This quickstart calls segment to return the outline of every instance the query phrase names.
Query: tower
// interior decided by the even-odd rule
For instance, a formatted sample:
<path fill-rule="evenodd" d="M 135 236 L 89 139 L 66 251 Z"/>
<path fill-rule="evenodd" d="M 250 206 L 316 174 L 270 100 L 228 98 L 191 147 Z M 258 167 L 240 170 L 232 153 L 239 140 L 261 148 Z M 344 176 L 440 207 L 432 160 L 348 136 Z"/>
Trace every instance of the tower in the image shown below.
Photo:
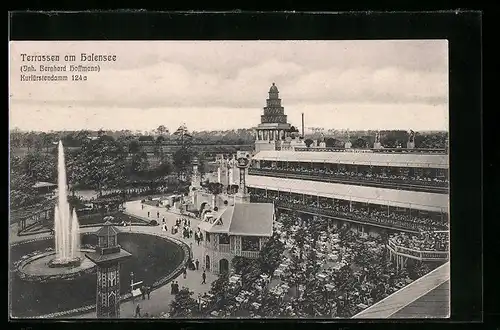
<path fill-rule="evenodd" d="M 97 318 L 119 318 L 120 312 L 120 268 L 123 261 L 129 258 L 131 254 L 121 248 L 117 241 L 118 229 L 112 225 L 111 221 L 106 221 L 103 226 L 95 234 L 99 240 L 95 252 L 87 253 L 85 256 L 97 265 L 97 281 L 96 310 Z"/>
<path fill-rule="evenodd" d="M 347 131 L 347 139 L 345 143 L 345 149 L 350 149 L 352 146 L 352 144 L 350 140 L 350 133 L 348 129 Z"/>
<path fill-rule="evenodd" d="M 199 189 L 201 186 L 201 175 L 198 170 L 199 162 L 197 158 L 194 158 L 192 161 L 192 167 L 191 186 L 191 190 L 194 188 Z"/>
<path fill-rule="evenodd" d="M 415 133 L 414 131 L 410 129 L 409 131 L 409 135 L 407 145 L 407 149 L 414 149 L 415 147 Z"/>
<path fill-rule="evenodd" d="M 250 201 L 250 196 L 247 191 L 246 182 L 246 171 L 250 163 L 249 159 L 249 155 L 245 156 L 247 157 L 242 156 L 237 159 L 236 167 L 239 169 L 239 188 L 237 193 L 235 196 L 235 203 L 249 203 Z"/>
<path fill-rule="evenodd" d="M 255 151 L 258 152 L 262 150 L 276 150 L 276 147 L 280 145 L 282 140 L 290 134 L 291 125 L 287 121 L 287 115 L 284 114 L 284 108 L 281 104 L 281 100 L 279 97 L 279 91 L 275 83 L 273 83 L 269 90 L 269 94 L 263 114 L 261 117 L 261 122 L 255 130 L 256 134 Z"/>
<path fill-rule="evenodd" d="M 375 136 L 375 140 L 373 148 L 376 149 L 381 149 L 380 134 L 380 133 L 381 132 L 377 131 Z"/>

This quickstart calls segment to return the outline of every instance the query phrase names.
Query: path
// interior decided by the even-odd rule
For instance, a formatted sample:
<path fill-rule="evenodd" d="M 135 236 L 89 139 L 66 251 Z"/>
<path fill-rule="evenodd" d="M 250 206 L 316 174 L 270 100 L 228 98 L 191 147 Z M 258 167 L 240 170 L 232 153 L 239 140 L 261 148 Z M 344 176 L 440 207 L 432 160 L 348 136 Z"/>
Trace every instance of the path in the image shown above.
<path fill-rule="evenodd" d="M 117 227 L 122 231 L 129 231 L 137 233 L 152 233 L 159 234 L 166 237 L 174 237 L 183 241 L 192 246 L 194 259 L 200 260 L 200 269 L 193 271 L 188 270 L 186 279 L 181 275 L 175 279 L 179 284 L 180 288 L 187 286 L 190 290 L 194 292 L 193 298 L 197 298 L 198 294 L 202 294 L 209 291 L 211 282 L 218 278 L 212 272 L 207 272 L 206 284 L 201 284 L 202 278 L 202 245 L 198 246 L 193 238 L 189 239 L 183 239 L 180 231 L 175 235 L 171 235 L 169 231 L 162 231 L 160 226 L 151 227 L 147 226 L 133 226 L 131 227 Z M 170 303 L 174 297 L 170 292 L 170 282 L 155 290 L 151 294 L 150 299 L 142 300 L 142 297 L 136 298 L 135 302 L 131 301 L 121 303 L 120 318 L 133 318 L 135 315 L 135 309 L 138 302 L 141 306 L 141 314 L 147 313 L 152 316 L 157 316 L 162 313 L 169 311 Z M 181 216 L 168 211 L 164 208 L 160 208 L 152 206 L 146 205 L 142 209 L 140 201 L 132 201 L 125 204 L 126 212 L 132 215 L 143 218 L 148 218 L 148 211 L 151 213 L 149 219 L 156 219 L 161 225 L 164 216 L 169 230 L 175 224 L 175 220 Z M 10 243 L 39 238 L 48 236 L 47 232 L 40 234 L 20 237 L 15 234 L 10 237 Z M 75 316 L 75 318 L 96 318 L 95 312 Z M 196 219 L 190 218 L 191 224 L 191 228 L 195 230 L 200 221 Z M 81 228 L 81 233 L 86 233 L 98 230 L 95 228 Z M 159 221 L 157 215 L 158 210 L 160 213 Z"/>

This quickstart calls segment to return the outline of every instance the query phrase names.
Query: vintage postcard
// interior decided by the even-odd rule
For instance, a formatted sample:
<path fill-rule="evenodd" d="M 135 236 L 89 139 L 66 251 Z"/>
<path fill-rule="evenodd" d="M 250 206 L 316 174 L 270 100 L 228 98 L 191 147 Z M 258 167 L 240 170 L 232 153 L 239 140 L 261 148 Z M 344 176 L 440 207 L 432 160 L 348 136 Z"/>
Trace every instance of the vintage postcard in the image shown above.
<path fill-rule="evenodd" d="M 448 42 L 444 40 L 392 40 L 294 41 L 11 41 L 9 45 L 10 207 L 10 251 L 9 306 L 11 318 L 189 318 L 297 318 L 349 319 L 446 318 L 450 316 L 449 168 L 448 145 Z"/>

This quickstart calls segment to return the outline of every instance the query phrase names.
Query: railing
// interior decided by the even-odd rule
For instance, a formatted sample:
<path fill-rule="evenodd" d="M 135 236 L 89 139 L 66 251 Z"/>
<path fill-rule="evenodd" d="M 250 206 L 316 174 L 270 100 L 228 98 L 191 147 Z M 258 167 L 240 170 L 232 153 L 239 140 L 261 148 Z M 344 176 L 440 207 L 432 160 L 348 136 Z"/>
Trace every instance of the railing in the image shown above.
<path fill-rule="evenodd" d="M 351 213 L 343 212 L 332 209 L 309 206 L 276 200 L 272 198 L 269 198 L 252 196 L 252 201 L 257 202 L 274 203 L 277 208 L 287 209 L 317 215 L 340 219 L 341 220 L 354 222 L 388 228 L 395 229 L 417 233 L 421 230 L 430 231 L 434 231 L 438 229 L 428 225 L 421 225 L 409 222 L 405 223 L 405 222 L 382 216 L 372 217 L 357 215 Z"/>
<path fill-rule="evenodd" d="M 448 193 L 448 182 L 422 181 L 415 180 L 410 182 L 404 180 L 385 178 L 387 179 L 360 177 L 356 177 L 344 176 L 333 174 L 302 173 L 280 169 L 275 169 L 271 170 L 265 169 L 251 168 L 247 171 L 249 175 L 255 175 L 293 179 L 306 180 L 335 183 L 381 187 L 387 187 L 407 190 L 427 192 Z"/>
<path fill-rule="evenodd" d="M 413 149 L 403 148 L 395 148 L 373 149 L 374 148 L 368 149 L 356 149 L 352 148 L 348 149 L 344 148 L 339 148 L 317 147 L 296 147 L 294 151 L 309 152 L 365 152 L 388 153 L 419 153 L 436 154 L 434 153 L 442 154 L 446 154 L 448 149 L 438 148 L 429 149 L 423 148 L 417 148 Z"/>
<path fill-rule="evenodd" d="M 218 251 L 221 252 L 226 253 L 230 253 L 230 244 L 219 244 L 218 247 Z"/>
<path fill-rule="evenodd" d="M 251 258 L 258 258 L 260 253 L 259 251 L 241 251 L 241 255 L 242 257 Z"/>
<path fill-rule="evenodd" d="M 388 247 L 392 252 L 398 255 L 407 257 L 423 261 L 429 261 L 448 260 L 449 256 L 449 251 L 425 251 L 414 249 L 409 248 L 397 245 L 396 243 L 389 239 Z"/>

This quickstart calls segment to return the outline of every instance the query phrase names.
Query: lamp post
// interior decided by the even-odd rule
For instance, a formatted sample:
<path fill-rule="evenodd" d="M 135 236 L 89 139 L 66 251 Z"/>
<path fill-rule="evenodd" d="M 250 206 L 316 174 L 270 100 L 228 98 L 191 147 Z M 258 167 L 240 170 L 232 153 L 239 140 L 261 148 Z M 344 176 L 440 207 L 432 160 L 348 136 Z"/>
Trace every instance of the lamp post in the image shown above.
<path fill-rule="evenodd" d="M 131 282 L 130 287 L 131 285 L 131 291 L 133 297 L 133 293 L 134 279 L 134 273 L 132 272 L 130 272 L 130 276 Z"/>
<path fill-rule="evenodd" d="M 226 191 L 228 195 L 230 191 L 230 179 L 229 175 L 231 166 L 230 161 L 229 159 L 226 164 L 227 169 L 226 173 L 227 179 L 227 184 Z"/>

